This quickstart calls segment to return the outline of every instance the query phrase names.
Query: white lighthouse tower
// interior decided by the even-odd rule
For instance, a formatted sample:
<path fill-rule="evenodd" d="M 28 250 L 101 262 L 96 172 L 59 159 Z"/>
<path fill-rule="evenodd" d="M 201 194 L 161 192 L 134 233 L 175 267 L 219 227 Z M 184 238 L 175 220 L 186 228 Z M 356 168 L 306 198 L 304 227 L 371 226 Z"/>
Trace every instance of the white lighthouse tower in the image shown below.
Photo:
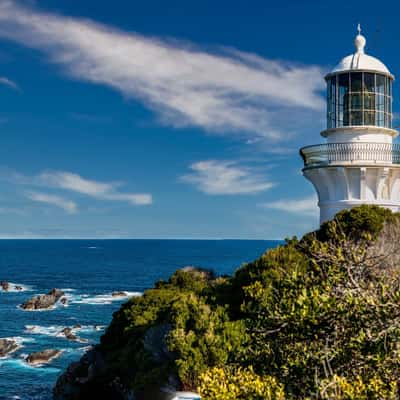
<path fill-rule="evenodd" d="M 392 85 L 394 77 L 383 63 L 377 59 L 364 53 L 366 41 L 358 25 L 358 34 L 355 39 L 356 52 L 346 57 L 325 77 L 327 84 L 327 129 L 320 133 L 326 139 L 326 143 L 302 148 L 300 153 L 304 161 L 303 175 L 311 181 L 318 193 L 321 223 L 332 218 L 338 211 L 363 204 L 374 204 L 396 211 L 400 211 L 400 146 L 392 143 L 398 132 L 392 128 Z"/>

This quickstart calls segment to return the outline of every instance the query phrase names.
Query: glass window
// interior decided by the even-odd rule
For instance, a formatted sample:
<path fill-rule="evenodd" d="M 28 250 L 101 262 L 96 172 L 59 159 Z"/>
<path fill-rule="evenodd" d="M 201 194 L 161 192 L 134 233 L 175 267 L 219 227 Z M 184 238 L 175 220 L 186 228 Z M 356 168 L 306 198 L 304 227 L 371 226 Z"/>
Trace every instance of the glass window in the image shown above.
<path fill-rule="evenodd" d="M 384 96 L 380 94 L 378 95 L 376 95 L 376 107 L 375 105 L 376 110 L 381 111 L 385 111 L 385 96 Z"/>
<path fill-rule="evenodd" d="M 384 114 L 383 112 L 377 112 L 376 125 L 379 126 L 384 126 L 385 121 Z"/>
<path fill-rule="evenodd" d="M 374 110 L 375 108 L 375 94 L 371 93 L 364 93 L 363 96 L 364 102 L 364 106 L 362 107 L 366 110 Z"/>
<path fill-rule="evenodd" d="M 362 109 L 362 94 L 360 93 L 352 93 L 351 96 L 351 109 L 354 110 L 358 110 Z"/>
<path fill-rule="evenodd" d="M 387 94 L 388 96 L 392 96 L 392 82 L 390 78 L 387 78 Z"/>
<path fill-rule="evenodd" d="M 362 89 L 362 73 L 358 72 L 359 73 L 351 73 L 350 78 L 351 76 L 351 92 L 360 92 Z"/>
<path fill-rule="evenodd" d="M 340 74 L 339 77 L 339 83 L 338 81 L 339 89 L 339 104 L 342 104 L 342 106 L 345 102 L 346 95 L 348 94 L 349 90 L 349 74 Z"/>
<path fill-rule="evenodd" d="M 385 76 L 376 74 L 376 92 L 382 94 L 386 93 L 385 92 Z"/>
<path fill-rule="evenodd" d="M 362 112 L 358 111 L 351 111 L 351 125 L 361 125 L 363 124 L 362 117 Z"/>
<path fill-rule="evenodd" d="M 364 125 L 375 125 L 375 112 L 373 111 L 365 111 L 364 114 Z"/>
<path fill-rule="evenodd" d="M 367 72 L 363 73 L 363 79 L 364 83 L 363 88 L 364 91 L 373 92 L 375 92 L 375 74 L 371 73 L 365 73 Z"/>

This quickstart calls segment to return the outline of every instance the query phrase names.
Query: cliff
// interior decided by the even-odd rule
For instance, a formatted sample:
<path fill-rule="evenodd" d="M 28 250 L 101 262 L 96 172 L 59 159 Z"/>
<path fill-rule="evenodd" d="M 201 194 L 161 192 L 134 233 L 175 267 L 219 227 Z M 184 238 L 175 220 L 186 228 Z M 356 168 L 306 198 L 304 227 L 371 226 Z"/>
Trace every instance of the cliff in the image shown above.
<path fill-rule="evenodd" d="M 193 268 L 178 270 L 167 282 L 161 281 L 141 297 L 131 299 L 114 314 L 112 322 L 96 348 L 85 355 L 80 362 L 71 365 L 59 379 L 54 390 L 54 400 L 107 399 L 168 399 L 159 388 L 199 391 L 203 399 L 217 400 L 244 399 L 399 399 L 398 383 L 400 376 L 400 215 L 375 206 L 362 206 L 348 211 L 343 211 L 317 231 L 306 235 L 301 240 L 289 239 L 286 244 L 267 252 L 259 259 L 238 269 L 233 276 L 215 277 L 212 272 Z"/>

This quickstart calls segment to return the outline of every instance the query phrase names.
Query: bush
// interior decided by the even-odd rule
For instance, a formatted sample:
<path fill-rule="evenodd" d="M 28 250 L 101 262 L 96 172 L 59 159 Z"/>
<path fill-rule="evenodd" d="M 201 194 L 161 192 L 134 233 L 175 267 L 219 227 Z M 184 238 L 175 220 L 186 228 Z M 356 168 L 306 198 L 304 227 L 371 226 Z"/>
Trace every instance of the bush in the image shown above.
<path fill-rule="evenodd" d="M 119 375 L 124 383 L 135 389 L 174 381 L 180 388 L 194 390 L 198 387 L 204 399 L 331 399 L 341 400 L 398 398 L 397 383 L 400 379 L 400 217 L 376 206 L 362 206 L 340 212 L 335 219 L 324 224 L 319 231 L 305 235 L 301 240 L 287 240 L 286 244 L 270 250 L 257 260 L 242 267 L 231 277 L 217 278 L 209 271 L 190 268 L 176 272 L 167 282 L 159 282 L 154 289 L 124 305 L 116 314 L 99 347 L 107 359 L 109 380 Z M 157 350 L 147 345 L 149 332 L 159 329 L 164 334 Z"/>

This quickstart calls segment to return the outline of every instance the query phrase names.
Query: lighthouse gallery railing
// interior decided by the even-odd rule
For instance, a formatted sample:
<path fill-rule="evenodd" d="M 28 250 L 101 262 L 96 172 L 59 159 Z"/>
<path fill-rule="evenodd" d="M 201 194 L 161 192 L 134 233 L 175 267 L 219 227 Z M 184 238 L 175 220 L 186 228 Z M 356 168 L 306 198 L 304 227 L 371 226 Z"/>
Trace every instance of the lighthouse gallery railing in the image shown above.
<path fill-rule="evenodd" d="M 303 159 L 305 167 L 315 167 L 325 165 L 342 163 L 356 163 L 365 162 L 369 164 L 373 163 L 386 164 L 400 164 L 400 145 L 388 143 L 332 143 L 308 146 L 304 147 L 299 151 Z"/>

